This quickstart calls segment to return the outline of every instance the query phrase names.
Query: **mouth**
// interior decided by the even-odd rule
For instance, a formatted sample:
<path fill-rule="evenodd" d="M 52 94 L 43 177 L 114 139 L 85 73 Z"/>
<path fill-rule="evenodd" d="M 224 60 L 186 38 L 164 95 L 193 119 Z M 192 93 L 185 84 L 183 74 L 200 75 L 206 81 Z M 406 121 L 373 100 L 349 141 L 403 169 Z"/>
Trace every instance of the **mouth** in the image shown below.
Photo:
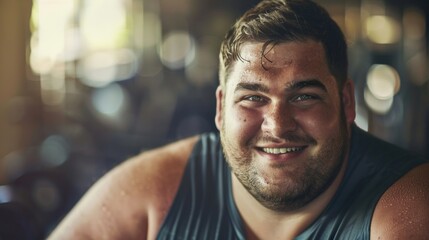
<path fill-rule="evenodd" d="M 282 154 L 293 153 L 302 151 L 306 148 L 304 147 L 289 147 L 275 148 L 271 148 L 265 147 L 260 149 L 262 150 L 262 151 L 269 154 L 273 154 L 277 155 Z"/>

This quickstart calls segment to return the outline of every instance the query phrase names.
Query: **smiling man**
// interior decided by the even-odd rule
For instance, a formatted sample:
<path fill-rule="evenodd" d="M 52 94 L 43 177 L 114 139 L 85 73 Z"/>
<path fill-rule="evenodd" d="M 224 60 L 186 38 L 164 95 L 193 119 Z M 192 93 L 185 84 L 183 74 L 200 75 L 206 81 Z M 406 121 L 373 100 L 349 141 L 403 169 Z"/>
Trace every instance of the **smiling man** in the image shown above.
<path fill-rule="evenodd" d="M 220 62 L 220 85 L 216 91 L 217 105 L 215 121 L 220 133 L 210 133 L 183 140 L 145 153 L 128 160 L 101 179 L 85 196 L 52 234 L 51 239 L 305 239 L 427 239 L 429 222 L 429 166 L 426 160 L 376 138 L 361 130 L 354 124 L 355 110 L 353 82 L 347 78 L 347 49 L 343 34 L 324 9 L 311 1 L 301 0 L 265 0 L 244 14 L 229 31 L 221 47 Z"/>
<path fill-rule="evenodd" d="M 343 174 L 346 164 L 343 160 L 347 150 L 348 132 L 346 121 L 350 124 L 354 118 L 353 92 L 349 81 L 342 95 L 348 105 L 342 106 L 336 80 L 329 72 L 322 44 L 311 40 L 281 43 L 271 47 L 270 51 L 264 54 L 269 63 L 262 67 L 259 56 L 263 48 L 263 43 L 249 43 L 242 46 L 241 57 L 247 60 L 237 62 L 225 86 L 218 89 L 218 114 L 215 120 L 221 133 L 222 145 L 228 162 L 234 174 L 233 182 L 235 189 L 244 188 L 265 208 L 277 211 L 293 211 L 304 207 L 317 198 L 331 198 Z M 238 210 L 253 198 L 236 198 Z M 343 115 L 342 107 L 347 107 L 347 116 Z M 241 212 L 246 213 L 244 207 Z"/>

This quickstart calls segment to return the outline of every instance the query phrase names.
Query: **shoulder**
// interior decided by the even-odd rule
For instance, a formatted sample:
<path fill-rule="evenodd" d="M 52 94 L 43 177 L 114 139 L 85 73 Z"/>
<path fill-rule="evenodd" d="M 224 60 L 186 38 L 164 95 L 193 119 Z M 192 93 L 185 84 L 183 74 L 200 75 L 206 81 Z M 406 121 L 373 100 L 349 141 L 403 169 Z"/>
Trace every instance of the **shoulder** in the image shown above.
<path fill-rule="evenodd" d="M 52 238 L 71 239 L 75 238 L 86 239 L 113 239 L 117 238 L 136 239 L 154 238 L 162 221 L 174 198 L 190 154 L 199 137 L 195 136 L 159 148 L 144 152 L 125 161 L 113 169 L 95 183 L 53 233 Z"/>
<path fill-rule="evenodd" d="M 112 178 L 124 178 L 124 186 L 120 186 L 130 191 L 141 195 L 139 201 L 150 209 L 154 210 L 163 207 L 169 208 L 172 201 L 176 193 L 181 180 L 182 176 L 190 155 L 199 137 L 193 137 L 178 141 L 160 148 L 144 152 L 133 158 L 128 160 L 121 166 L 114 170 L 112 174 Z"/>
<path fill-rule="evenodd" d="M 135 157 L 129 159 L 111 171 L 106 177 L 106 185 L 118 187 L 124 191 L 135 194 L 141 194 L 144 198 L 139 200 L 140 203 L 144 203 L 149 205 L 156 204 L 158 198 L 164 198 L 171 195 L 175 195 L 178 185 L 179 184 L 189 157 L 199 137 L 195 136 L 190 138 L 184 139 L 159 148 L 143 152 Z"/>
<path fill-rule="evenodd" d="M 414 168 L 391 186 L 382 196 L 376 206 L 372 220 L 371 227 L 371 239 L 423 239 L 427 237 L 427 226 L 429 226 L 429 162 Z"/>

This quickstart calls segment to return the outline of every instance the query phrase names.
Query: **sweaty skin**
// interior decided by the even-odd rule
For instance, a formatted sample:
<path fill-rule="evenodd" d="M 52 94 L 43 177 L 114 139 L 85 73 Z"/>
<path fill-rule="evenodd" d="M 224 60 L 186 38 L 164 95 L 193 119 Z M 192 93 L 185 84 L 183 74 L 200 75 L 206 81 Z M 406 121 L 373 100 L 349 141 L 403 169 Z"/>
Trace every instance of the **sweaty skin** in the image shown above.
<path fill-rule="evenodd" d="M 193 137 L 170 144 L 164 147 L 145 152 L 124 162 L 100 179 L 84 196 L 48 238 L 52 240 L 72 240 L 77 239 L 81 240 L 92 239 L 96 240 L 101 239 L 155 239 L 164 218 L 171 205 L 178 188 L 186 164 L 193 147 L 199 137 Z"/>
<path fill-rule="evenodd" d="M 338 154 L 342 141 L 349 142 L 350 126 L 355 118 L 353 87 L 352 81 L 347 81 L 343 88 L 339 89 L 327 67 L 322 46 L 313 41 L 283 43 L 270 50 L 262 67 L 260 53 L 261 44 L 253 43 L 243 46 L 242 57 L 249 61 L 237 62 L 226 85 L 226 89 L 219 87 L 216 93 L 217 103 L 216 125 L 221 130 L 231 166 L 233 170 L 232 183 L 234 199 L 245 225 L 248 239 L 292 239 L 304 230 L 316 218 L 329 202 L 341 182 L 346 164 L 347 151 Z M 92 187 L 54 231 L 48 239 L 155 239 L 162 223 L 174 199 L 189 157 L 199 136 L 195 136 L 141 154 L 128 160 L 108 173 Z M 427 227 L 429 223 L 429 163 L 413 169 L 386 191 L 376 206 L 371 225 L 371 239 L 427 239 Z M 308 188 L 307 181 L 313 181 L 318 187 L 311 189 L 312 197 L 308 198 L 298 194 Z M 314 181 L 307 173 L 318 174 L 321 178 Z M 295 196 L 290 199 L 278 196 Z M 247 183 L 246 176 L 253 180 Z"/>
<path fill-rule="evenodd" d="M 330 72 L 327 64 L 323 46 L 319 42 L 309 41 L 282 43 L 272 47 L 261 57 L 263 43 L 249 43 L 243 46 L 241 55 L 244 60 L 236 62 L 224 89 L 218 88 L 217 95 L 218 101 L 216 122 L 221 134 L 224 151 L 233 172 L 233 191 L 237 206 L 248 229 L 248 236 L 254 235 L 258 238 L 274 239 L 280 237 L 289 239 L 297 235 L 314 220 L 329 202 L 341 181 L 346 164 L 345 157 L 347 153 L 350 127 L 355 117 L 353 87 L 350 81 L 346 83 L 341 96 L 335 78 Z"/>

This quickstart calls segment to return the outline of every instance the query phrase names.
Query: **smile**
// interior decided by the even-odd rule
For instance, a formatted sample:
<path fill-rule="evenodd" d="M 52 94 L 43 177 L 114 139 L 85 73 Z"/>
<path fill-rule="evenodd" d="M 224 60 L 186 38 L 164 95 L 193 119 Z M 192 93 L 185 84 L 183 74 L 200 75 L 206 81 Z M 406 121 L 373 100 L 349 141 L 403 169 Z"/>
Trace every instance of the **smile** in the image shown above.
<path fill-rule="evenodd" d="M 262 148 L 262 151 L 266 153 L 273 154 L 282 154 L 295 152 L 300 151 L 304 149 L 303 147 L 292 147 L 288 148 Z"/>

